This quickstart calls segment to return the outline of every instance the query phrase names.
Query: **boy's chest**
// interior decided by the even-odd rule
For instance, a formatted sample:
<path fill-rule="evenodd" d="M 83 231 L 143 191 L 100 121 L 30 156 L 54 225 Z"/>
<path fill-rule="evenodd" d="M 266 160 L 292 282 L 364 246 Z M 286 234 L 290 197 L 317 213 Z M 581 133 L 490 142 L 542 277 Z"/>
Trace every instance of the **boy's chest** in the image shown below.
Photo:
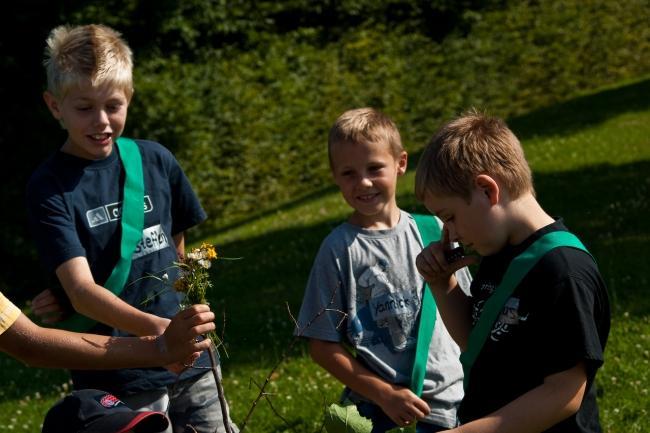
<path fill-rule="evenodd" d="M 114 181 L 120 172 L 101 175 L 97 173 L 86 174 L 82 182 L 65 194 L 67 206 L 73 219 L 79 239 L 86 249 L 89 257 L 98 256 L 105 250 L 115 246 L 115 240 L 121 232 L 123 201 L 122 183 Z M 170 235 L 172 210 L 171 205 L 171 192 L 167 183 L 154 181 L 150 178 L 145 177 L 145 186 L 142 208 L 144 215 L 144 223 L 142 240 L 136 249 L 134 258 L 168 247 L 171 243 Z"/>
<path fill-rule="evenodd" d="M 532 312 L 526 298 L 522 299 L 519 294 L 515 293 L 507 299 L 504 305 L 500 308 L 498 316 L 492 325 L 490 333 L 488 338 L 495 343 L 505 343 L 517 337 L 524 330 L 528 328 L 526 325 L 532 317 L 535 317 L 534 312 Z M 487 294 L 491 288 L 487 286 L 484 290 L 486 294 L 476 299 L 472 304 L 472 325 L 476 326 L 477 322 L 484 311 L 485 305 L 490 296 Z"/>
<path fill-rule="evenodd" d="M 529 279 L 524 278 L 514 290 L 504 303 L 498 306 L 498 313 L 491 327 L 488 341 L 501 345 L 516 344 L 519 339 L 526 339 L 528 334 L 535 328 L 536 321 L 540 316 L 540 306 L 539 300 L 533 299 L 536 291 L 531 285 Z M 479 272 L 472 284 L 472 326 L 475 326 L 485 310 L 486 304 L 494 295 L 500 282 L 502 274 L 497 267 L 495 272 Z"/>

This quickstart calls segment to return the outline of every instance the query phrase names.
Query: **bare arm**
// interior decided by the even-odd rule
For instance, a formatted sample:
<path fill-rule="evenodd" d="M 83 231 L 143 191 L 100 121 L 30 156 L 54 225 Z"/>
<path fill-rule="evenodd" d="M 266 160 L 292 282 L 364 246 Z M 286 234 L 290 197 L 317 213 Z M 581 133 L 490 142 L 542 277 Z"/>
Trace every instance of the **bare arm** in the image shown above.
<path fill-rule="evenodd" d="M 209 347 L 210 339 L 196 342 L 194 338 L 214 329 L 214 315 L 206 305 L 195 305 L 178 313 L 172 320 L 162 336 L 130 337 L 112 337 L 90 334 L 75 333 L 62 330 L 39 327 L 26 316 L 21 314 L 11 327 L 0 335 L 0 350 L 34 367 L 70 368 L 75 369 L 113 369 L 117 368 L 162 366 L 193 358 L 199 352 Z"/>
<path fill-rule="evenodd" d="M 462 351 L 466 349 L 468 337 L 471 330 L 471 300 L 460 288 L 454 275 L 457 270 L 476 262 L 476 258 L 469 256 L 450 264 L 446 261 L 443 251 L 443 245 L 448 244 L 447 231 L 443 230 L 443 240 L 439 242 L 434 242 L 423 249 L 416 259 L 416 265 L 418 270 L 430 287 L 435 298 L 437 307 L 450 334 Z"/>
<path fill-rule="evenodd" d="M 32 301 L 32 313 L 44 323 L 57 323 L 62 319 L 63 313 L 63 308 L 60 302 L 51 290 L 47 289 L 37 295 Z M 179 258 L 183 258 L 185 248 L 184 237 L 184 233 L 182 232 L 173 236 L 176 251 Z M 136 334 L 140 336 L 144 334 Z"/>
<path fill-rule="evenodd" d="M 176 249 L 177 255 L 180 259 L 184 257 L 185 246 L 184 239 L 184 232 L 182 232 L 172 236 L 173 240 Z"/>
<path fill-rule="evenodd" d="M 575 367 L 546 377 L 543 384 L 531 390 L 505 406 L 485 417 L 463 425 L 448 432 L 462 433 L 538 433 L 546 430 L 577 412 L 582 402 L 586 387 L 587 378 L 584 364 L 580 362 Z"/>
<path fill-rule="evenodd" d="M 73 308 L 78 312 L 97 321 L 118 329 L 140 336 L 161 334 L 169 323 L 169 319 L 163 318 L 141 311 L 127 303 L 105 288 L 95 283 L 86 258 L 82 257 L 75 257 L 61 264 L 56 270 L 56 274 L 72 304 Z"/>
<path fill-rule="evenodd" d="M 430 412 L 428 405 L 407 388 L 388 383 L 362 365 L 338 343 L 328 342 L 314 339 L 310 339 L 310 353 L 314 361 L 351 389 L 376 403 L 397 425 L 402 426 L 416 419 L 421 419 Z"/>

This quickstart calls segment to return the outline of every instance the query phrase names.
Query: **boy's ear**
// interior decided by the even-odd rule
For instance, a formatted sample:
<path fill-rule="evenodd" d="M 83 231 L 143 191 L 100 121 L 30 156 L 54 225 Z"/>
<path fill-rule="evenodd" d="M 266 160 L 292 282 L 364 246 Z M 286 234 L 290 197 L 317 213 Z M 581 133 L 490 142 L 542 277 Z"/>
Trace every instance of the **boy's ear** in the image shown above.
<path fill-rule="evenodd" d="M 406 151 L 402 151 L 397 161 L 398 162 L 397 173 L 398 175 L 402 175 L 406 172 L 408 161 L 408 155 Z"/>
<path fill-rule="evenodd" d="M 482 174 L 476 177 L 475 181 L 475 185 L 480 191 L 483 194 L 487 197 L 491 205 L 495 205 L 499 203 L 500 197 L 500 190 L 498 182 L 492 177 L 488 175 Z"/>
<path fill-rule="evenodd" d="M 52 114 L 55 119 L 61 120 L 62 114 L 60 110 L 59 103 L 58 99 L 49 91 L 45 91 L 43 94 L 43 98 L 48 108 Z"/>

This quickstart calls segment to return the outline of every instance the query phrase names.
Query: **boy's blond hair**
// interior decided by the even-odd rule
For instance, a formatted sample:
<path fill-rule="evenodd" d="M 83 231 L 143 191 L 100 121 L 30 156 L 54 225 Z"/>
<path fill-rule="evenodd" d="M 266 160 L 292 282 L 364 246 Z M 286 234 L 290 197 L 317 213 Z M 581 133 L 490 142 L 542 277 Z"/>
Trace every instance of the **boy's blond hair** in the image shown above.
<path fill-rule="evenodd" d="M 333 144 L 368 143 L 386 143 L 396 159 L 404 152 L 399 132 L 395 124 L 387 115 L 373 108 L 367 107 L 349 110 L 339 116 L 330 130 L 328 141 L 328 151 L 330 166 L 332 162 L 331 153 Z"/>
<path fill-rule="evenodd" d="M 513 200 L 527 192 L 534 193 L 531 171 L 525 157 L 523 149 L 519 141 L 503 120 L 488 116 L 473 109 L 443 126 L 433 137 L 423 152 L 416 171 L 415 190 L 416 197 L 422 202 L 429 193 L 446 196 L 460 196 L 469 202 L 474 180 L 477 175 L 486 174 L 500 181 Z"/>
<path fill-rule="evenodd" d="M 89 81 L 94 88 L 104 84 L 110 84 L 124 90 L 126 95 L 129 100 L 133 92 L 132 72 L 133 66 L 132 53 L 129 47 L 118 32 L 106 26 L 92 24 L 77 27 L 60 26 L 53 29 L 48 37 L 44 63 L 46 69 L 48 90 L 57 98 L 64 98 L 70 88 L 78 86 L 85 81 Z"/>

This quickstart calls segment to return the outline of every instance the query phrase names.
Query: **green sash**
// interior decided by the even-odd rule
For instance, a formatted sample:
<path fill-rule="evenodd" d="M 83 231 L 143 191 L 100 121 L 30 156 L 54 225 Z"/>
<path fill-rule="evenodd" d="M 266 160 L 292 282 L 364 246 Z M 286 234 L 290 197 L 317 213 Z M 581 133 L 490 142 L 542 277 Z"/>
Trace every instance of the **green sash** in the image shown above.
<path fill-rule="evenodd" d="M 142 162 L 141 155 L 137 144 L 132 139 L 121 137 L 116 140 L 119 154 L 125 173 L 125 180 L 123 190 L 123 199 L 121 217 L 121 237 L 120 256 L 111 274 L 103 285 L 107 289 L 119 296 L 123 289 L 129 275 L 133 253 L 138 243 L 142 238 L 142 233 L 144 225 L 144 186 Z M 75 312 L 71 317 L 57 324 L 61 328 L 79 332 L 88 331 L 98 322 Z"/>
<path fill-rule="evenodd" d="M 430 344 L 436 320 L 437 312 L 436 304 L 429 286 L 425 283 L 422 295 L 422 306 L 421 308 L 415 359 L 411 377 L 411 389 L 416 395 L 421 396 Z M 428 215 L 412 214 L 418 228 L 424 248 L 434 241 L 440 240 L 441 236 L 441 230 L 434 216 Z"/>
<path fill-rule="evenodd" d="M 436 305 L 429 286 L 425 283 L 423 290 L 415 358 L 411 378 L 410 388 L 414 394 L 421 396 L 430 344 L 436 319 Z M 324 429 L 329 433 L 347 432 L 354 433 L 369 433 L 372 429 L 372 424 L 370 420 L 360 415 L 355 405 L 346 399 L 341 405 L 333 403 L 325 410 Z M 424 247 L 430 243 L 440 239 L 441 231 L 436 219 L 430 215 L 411 214 L 415 221 Z"/>
<path fill-rule="evenodd" d="M 556 231 L 545 234 L 534 242 L 524 251 L 513 259 L 506 271 L 501 282 L 487 301 L 477 322 L 471 331 L 468 340 L 467 348 L 460 357 L 464 372 L 464 388 L 467 389 L 471 370 L 473 365 L 481 351 L 484 344 L 489 335 L 494 324 L 508 299 L 525 276 L 546 253 L 558 247 L 572 247 L 589 253 L 585 247 L 577 237 L 568 231 Z"/>

